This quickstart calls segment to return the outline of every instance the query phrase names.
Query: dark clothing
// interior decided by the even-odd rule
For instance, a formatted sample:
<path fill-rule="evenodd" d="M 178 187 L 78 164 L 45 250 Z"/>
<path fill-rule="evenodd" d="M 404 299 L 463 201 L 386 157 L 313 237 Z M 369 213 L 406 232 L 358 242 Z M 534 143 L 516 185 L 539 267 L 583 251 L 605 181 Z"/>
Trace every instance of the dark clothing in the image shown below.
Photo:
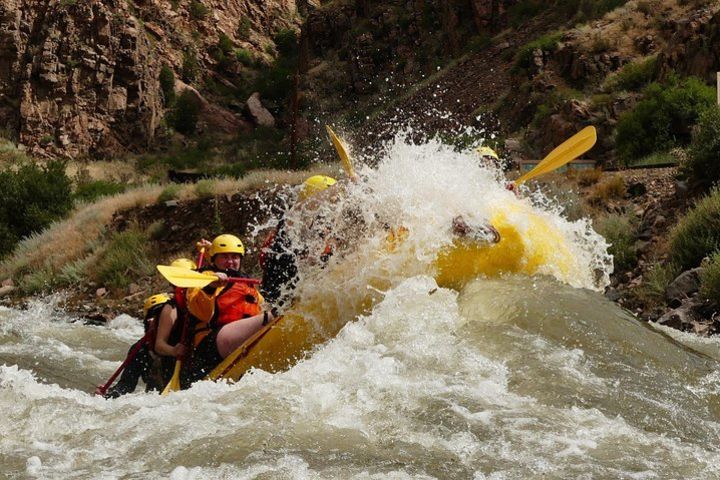
<path fill-rule="evenodd" d="M 192 360 L 183 373 L 181 383 L 187 383 L 188 386 L 193 383 L 202 379 L 210 373 L 215 367 L 221 363 L 223 359 L 218 350 L 216 341 L 217 337 L 217 331 L 211 331 L 194 349 Z"/>
<path fill-rule="evenodd" d="M 298 252 L 292 248 L 284 218 L 278 224 L 275 236 L 265 256 L 265 267 L 261 287 L 261 293 L 267 302 L 277 308 L 287 307 L 292 299 L 292 294 L 296 286 L 298 278 L 298 271 L 296 260 Z"/>
<path fill-rule="evenodd" d="M 175 302 L 171 300 L 165 304 L 155 307 L 144 321 L 146 335 L 140 340 L 131 346 L 126 357 L 129 357 L 138 344 L 143 343 L 135 356 L 126 366 L 116 384 L 107 390 L 104 398 L 116 398 L 122 395 L 133 392 L 136 388 L 141 377 L 146 386 L 145 391 L 162 391 L 169 380 L 172 376 L 176 359 L 170 356 L 159 355 L 154 352 L 154 347 L 160 314 L 164 305 L 169 304 L 176 308 Z M 172 346 L 176 345 L 180 340 L 183 322 L 175 321 L 167 343 Z"/>
<path fill-rule="evenodd" d="M 148 345 L 144 344 L 137 352 L 134 358 L 127 365 L 123 371 L 119 379 L 105 394 L 105 398 L 116 398 L 122 395 L 133 392 L 136 388 L 140 377 L 146 385 L 146 391 L 161 391 L 164 387 L 166 382 L 163 378 L 162 371 L 159 358 L 150 352 Z M 146 342 L 142 339 L 129 348 L 128 356 L 140 342 Z"/>

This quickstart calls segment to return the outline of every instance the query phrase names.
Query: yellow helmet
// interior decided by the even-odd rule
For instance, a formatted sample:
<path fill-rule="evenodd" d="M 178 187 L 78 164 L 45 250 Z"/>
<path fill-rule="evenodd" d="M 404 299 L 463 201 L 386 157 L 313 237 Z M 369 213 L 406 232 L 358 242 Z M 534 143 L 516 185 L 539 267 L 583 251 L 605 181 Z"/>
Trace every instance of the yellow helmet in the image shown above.
<path fill-rule="evenodd" d="M 488 156 L 496 159 L 499 160 L 499 156 L 498 155 L 492 148 L 485 146 L 481 146 L 476 150 L 482 158 L 483 157 Z"/>
<path fill-rule="evenodd" d="M 164 293 L 156 294 L 149 297 L 144 301 L 143 308 L 143 313 L 145 318 L 147 318 L 149 312 L 156 307 L 162 305 L 171 301 L 170 296 Z"/>
<path fill-rule="evenodd" d="M 192 260 L 187 258 L 179 258 L 175 260 L 171 263 L 172 267 L 189 269 L 194 270 L 198 269 L 197 268 L 197 264 Z"/>
<path fill-rule="evenodd" d="M 320 192 L 337 183 L 335 179 L 331 177 L 322 175 L 316 175 L 311 177 L 310 177 L 303 182 L 303 186 L 298 196 L 299 200 L 304 200 L 316 193 Z"/>
<path fill-rule="evenodd" d="M 230 234 L 225 234 L 215 237 L 209 250 L 209 256 L 211 258 L 220 253 L 238 253 L 244 256 L 245 252 L 244 245 L 238 237 Z"/>

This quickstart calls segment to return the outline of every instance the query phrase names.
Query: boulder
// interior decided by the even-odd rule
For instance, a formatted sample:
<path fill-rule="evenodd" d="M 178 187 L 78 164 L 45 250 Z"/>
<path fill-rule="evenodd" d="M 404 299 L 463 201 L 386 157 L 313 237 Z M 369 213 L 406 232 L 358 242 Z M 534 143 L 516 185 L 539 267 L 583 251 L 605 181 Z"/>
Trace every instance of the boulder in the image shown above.
<path fill-rule="evenodd" d="M 686 299 L 698 292 L 700 284 L 700 273 L 702 269 L 699 267 L 694 269 L 683 272 L 677 277 L 666 287 L 665 294 L 666 299 L 669 305 L 676 307 L 682 303 L 684 299 Z"/>
<path fill-rule="evenodd" d="M 693 329 L 697 319 L 691 307 L 687 305 L 681 305 L 681 306 L 670 311 L 661 316 L 656 323 L 680 330 L 687 331 Z"/>
<path fill-rule="evenodd" d="M 264 107 L 261 101 L 259 92 L 254 92 L 248 99 L 246 103 L 247 110 L 254 123 L 259 126 L 271 127 L 275 127 L 275 120 L 271 113 Z"/>
<path fill-rule="evenodd" d="M 1 298 L 9 294 L 13 291 L 14 291 L 16 287 L 12 285 L 8 285 L 0 287 L 0 298 Z"/>

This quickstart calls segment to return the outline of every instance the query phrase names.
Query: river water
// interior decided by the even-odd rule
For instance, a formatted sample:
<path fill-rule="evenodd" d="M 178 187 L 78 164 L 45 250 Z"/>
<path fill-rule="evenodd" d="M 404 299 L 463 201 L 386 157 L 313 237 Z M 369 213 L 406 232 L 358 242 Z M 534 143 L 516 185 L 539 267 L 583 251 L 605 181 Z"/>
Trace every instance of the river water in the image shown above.
<path fill-rule="evenodd" d="M 355 308 L 335 311 L 344 327 L 290 369 L 275 373 L 254 370 L 235 384 L 200 382 L 189 390 L 163 397 L 139 392 L 109 401 L 92 395 L 92 390 L 112 373 L 142 329 L 137 319 L 122 315 L 105 326 L 88 326 L 57 309 L 55 296 L 32 301 L 27 310 L 0 309 L 0 476 L 11 478 L 332 479 L 620 479 L 720 479 L 720 376 L 717 372 L 720 342 L 653 328 L 608 301 L 599 292 L 607 281 L 606 245 L 582 222 L 568 222 L 552 205 L 516 199 L 493 180 L 492 172 L 473 170 L 471 156 L 454 153 L 438 145 L 410 146 L 400 143 L 389 150 L 378 170 L 397 179 L 386 184 L 368 179 L 347 195 L 381 218 L 398 218 L 414 235 L 400 247 L 402 260 L 381 261 L 369 254 L 348 253 L 327 268 L 327 275 L 305 276 L 299 292 L 323 290 L 329 299 L 341 299 Z M 444 223 L 457 213 L 470 214 L 514 203 L 531 205 L 533 215 L 544 215 L 561 231 L 577 265 L 552 255 L 530 275 L 525 271 L 476 278 L 449 289 L 434 278 L 431 255 L 422 248 L 437 229 L 425 228 L 425 223 Z M 431 167 L 440 155 L 452 168 L 432 172 L 435 184 L 408 165 Z M 444 182 L 460 183 L 454 194 Z M 481 200 L 469 195 L 475 188 L 483 193 Z M 362 246 L 378 245 L 370 237 Z M 335 290 L 323 282 L 332 277 Z M 436 245 L 450 240 L 437 236 Z"/>

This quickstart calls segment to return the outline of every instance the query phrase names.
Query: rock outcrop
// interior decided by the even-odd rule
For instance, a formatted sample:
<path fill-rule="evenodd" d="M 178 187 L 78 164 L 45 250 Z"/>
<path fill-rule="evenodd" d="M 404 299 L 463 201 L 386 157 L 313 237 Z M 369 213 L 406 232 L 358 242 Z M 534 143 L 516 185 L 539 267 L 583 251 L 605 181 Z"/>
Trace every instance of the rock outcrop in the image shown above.
<path fill-rule="evenodd" d="M 239 73 L 228 68 L 228 64 L 237 68 L 238 62 L 221 62 L 211 54 L 223 35 L 236 46 L 256 53 L 256 57 L 269 62 L 269 37 L 280 28 L 294 27 L 296 9 L 295 0 L 206 0 L 177 3 L 158 0 L 0 0 L 0 107 L 1 129 L 10 132 L 36 156 L 44 157 L 89 155 L 95 157 L 150 149 L 155 143 L 166 109 L 158 80 L 161 67 L 167 64 L 179 77 L 183 69 L 184 57 L 189 51 L 196 55 L 199 80 L 217 70 L 231 77 Z M 239 113 L 233 114 L 209 100 L 206 110 L 220 117 L 222 131 L 235 131 L 244 125 Z M 219 83 L 233 83 L 220 78 Z"/>

